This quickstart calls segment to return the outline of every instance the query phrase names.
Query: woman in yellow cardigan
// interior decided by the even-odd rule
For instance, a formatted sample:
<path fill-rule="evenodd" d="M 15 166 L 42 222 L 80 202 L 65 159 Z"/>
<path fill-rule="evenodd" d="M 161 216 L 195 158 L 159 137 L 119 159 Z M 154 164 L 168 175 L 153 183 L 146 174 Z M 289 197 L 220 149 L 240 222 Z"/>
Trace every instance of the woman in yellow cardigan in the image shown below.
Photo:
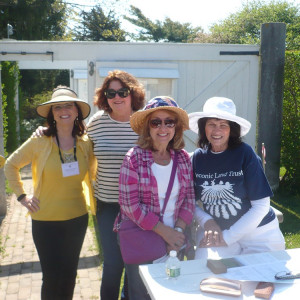
<path fill-rule="evenodd" d="M 53 92 L 51 100 L 37 106 L 37 113 L 47 119 L 48 126 L 42 138 L 30 138 L 8 158 L 5 164 L 5 173 L 11 187 L 17 196 L 17 200 L 28 209 L 32 219 L 32 229 L 33 239 L 39 256 L 43 274 L 43 281 L 41 293 L 41 299 L 46 300 L 61 299 L 65 300 L 72 299 L 76 278 L 78 261 L 88 222 L 87 201 L 89 201 L 92 213 L 95 214 L 95 203 L 93 197 L 91 181 L 95 177 L 96 163 L 91 142 L 85 133 L 84 119 L 90 114 L 90 107 L 88 103 L 79 99 L 74 91 L 64 86 L 58 86 Z M 33 195 L 26 195 L 21 181 L 19 169 L 31 163 L 34 192 Z"/>

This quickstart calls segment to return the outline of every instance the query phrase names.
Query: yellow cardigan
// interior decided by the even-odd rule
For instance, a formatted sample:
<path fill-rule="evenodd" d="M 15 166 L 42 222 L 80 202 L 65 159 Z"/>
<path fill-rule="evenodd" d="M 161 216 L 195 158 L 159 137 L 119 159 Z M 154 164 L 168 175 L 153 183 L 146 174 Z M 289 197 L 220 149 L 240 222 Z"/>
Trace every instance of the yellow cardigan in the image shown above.
<path fill-rule="evenodd" d="M 44 136 L 42 137 L 31 137 L 16 150 L 7 160 L 4 167 L 5 174 L 10 186 L 18 197 L 19 196 L 25 193 L 19 170 L 23 167 L 31 163 L 32 176 L 34 192 L 34 197 L 39 198 L 42 184 L 42 173 L 46 162 L 51 152 L 53 145 L 53 138 Z M 84 180 L 84 193 L 86 201 L 90 208 L 93 215 L 96 215 L 96 201 L 93 195 L 92 181 L 95 180 L 97 165 L 97 161 L 93 153 L 93 147 L 91 141 L 86 134 L 85 136 L 77 137 L 76 146 L 82 150 L 85 158 L 88 162 L 88 172 Z"/>

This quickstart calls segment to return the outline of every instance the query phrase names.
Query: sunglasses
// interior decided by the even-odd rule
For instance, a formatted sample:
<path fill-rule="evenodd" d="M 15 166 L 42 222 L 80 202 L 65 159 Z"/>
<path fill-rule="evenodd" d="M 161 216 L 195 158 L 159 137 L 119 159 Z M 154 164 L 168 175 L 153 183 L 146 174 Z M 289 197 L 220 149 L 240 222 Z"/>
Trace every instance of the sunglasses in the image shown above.
<path fill-rule="evenodd" d="M 68 104 L 61 105 L 57 105 L 53 106 L 53 110 L 59 112 L 57 111 L 61 111 L 63 109 L 71 110 L 74 106 L 74 104 L 72 103 L 66 103 Z"/>
<path fill-rule="evenodd" d="M 170 119 L 162 120 L 158 118 L 156 119 L 154 119 L 150 120 L 150 126 L 153 128 L 161 128 L 163 123 L 167 128 L 174 128 L 176 124 L 176 120 Z"/>
<path fill-rule="evenodd" d="M 112 99 L 116 97 L 116 93 L 117 94 L 122 98 L 126 98 L 130 94 L 130 90 L 127 88 L 122 88 L 118 90 L 117 91 L 113 89 L 109 89 L 104 92 L 104 93 L 108 99 Z"/>

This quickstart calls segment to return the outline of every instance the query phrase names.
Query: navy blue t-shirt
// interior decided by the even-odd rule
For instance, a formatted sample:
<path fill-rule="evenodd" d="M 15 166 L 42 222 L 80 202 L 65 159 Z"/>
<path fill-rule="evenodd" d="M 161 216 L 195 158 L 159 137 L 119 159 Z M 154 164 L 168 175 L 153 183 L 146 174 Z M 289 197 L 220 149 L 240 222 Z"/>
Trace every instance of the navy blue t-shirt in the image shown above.
<path fill-rule="evenodd" d="M 221 228 L 223 230 L 228 229 L 246 213 L 251 207 L 251 201 L 273 196 L 273 194 L 263 170 L 262 164 L 260 159 L 249 145 L 244 143 L 233 149 L 228 149 L 221 153 L 216 154 L 206 149 L 198 149 L 194 152 L 193 159 L 194 183 L 196 196 L 196 200 L 200 200 L 203 204 L 203 208 L 205 212 L 211 215 Z M 264 217 L 259 226 L 265 225 L 274 219 L 275 215 L 274 211 L 270 208 L 268 214 Z"/>

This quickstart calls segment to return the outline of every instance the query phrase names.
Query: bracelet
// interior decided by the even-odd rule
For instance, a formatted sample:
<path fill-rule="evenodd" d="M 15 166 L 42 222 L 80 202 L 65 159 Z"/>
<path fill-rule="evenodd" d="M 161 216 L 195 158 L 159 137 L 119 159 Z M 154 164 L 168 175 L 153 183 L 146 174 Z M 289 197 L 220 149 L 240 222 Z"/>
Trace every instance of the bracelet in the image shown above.
<path fill-rule="evenodd" d="M 17 196 L 17 201 L 21 202 L 20 201 L 25 197 L 26 197 L 26 194 L 21 194 L 18 198 Z"/>
<path fill-rule="evenodd" d="M 173 229 L 181 233 L 183 233 L 184 232 L 183 228 L 182 228 L 178 226 L 177 226 Z"/>

